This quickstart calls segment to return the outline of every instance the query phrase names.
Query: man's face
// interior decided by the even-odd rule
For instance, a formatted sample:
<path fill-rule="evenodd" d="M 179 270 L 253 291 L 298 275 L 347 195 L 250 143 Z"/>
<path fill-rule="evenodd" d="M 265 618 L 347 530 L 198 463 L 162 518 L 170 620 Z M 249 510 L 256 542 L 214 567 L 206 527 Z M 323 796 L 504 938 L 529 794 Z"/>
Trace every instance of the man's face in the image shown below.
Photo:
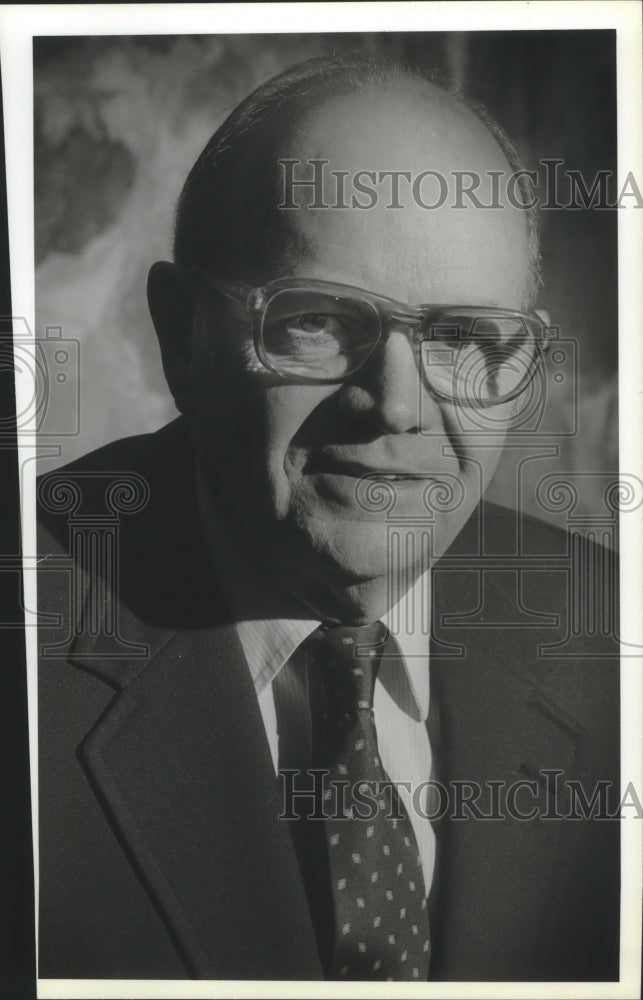
<path fill-rule="evenodd" d="M 408 532 L 430 532 L 433 558 L 443 553 L 475 507 L 498 462 L 511 403 L 494 409 L 492 422 L 432 398 L 419 374 L 417 355 L 404 327 L 396 327 L 357 373 L 341 385 L 308 385 L 282 381 L 257 364 L 248 319 L 231 304 L 212 331 L 214 363 L 200 368 L 198 404 L 192 419 L 202 473 L 215 507 L 241 541 L 270 566 L 281 582 L 320 613 L 331 614 L 344 599 L 380 602 L 390 564 L 386 532 L 390 518 L 403 519 Z M 444 208 L 429 210 L 414 202 L 410 185 L 400 187 L 400 209 L 388 208 L 390 188 L 381 186 L 377 205 L 369 208 L 291 210 L 288 222 L 304 250 L 288 276 L 350 284 L 409 304 L 430 303 L 521 308 L 527 276 L 525 213 L 515 209 L 452 209 L 455 170 L 476 171 L 482 178 L 477 194 L 485 204 L 492 200 L 488 171 L 510 172 L 504 156 L 480 124 L 445 101 L 408 86 L 396 92 L 364 93 L 328 101 L 284 144 L 283 157 L 304 161 L 326 158 L 326 204 L 336 203 L 333 171 L 385 170 L 438 171 L 449 181 L 449 195 Z M 426 503 L 427 488 L 433 484 L 454 491 L 454 502 L 441 511 Z M 382 475 L 388 502 L 381 505 L 363 477 Z M 411 578 L 422 568 L 415 555 L 400 556 Z M 303 190 L 294 197 L 304 207 L 312 198 Z M 435 199 L 435 188 L 425 188 L 423 200 Z"/>

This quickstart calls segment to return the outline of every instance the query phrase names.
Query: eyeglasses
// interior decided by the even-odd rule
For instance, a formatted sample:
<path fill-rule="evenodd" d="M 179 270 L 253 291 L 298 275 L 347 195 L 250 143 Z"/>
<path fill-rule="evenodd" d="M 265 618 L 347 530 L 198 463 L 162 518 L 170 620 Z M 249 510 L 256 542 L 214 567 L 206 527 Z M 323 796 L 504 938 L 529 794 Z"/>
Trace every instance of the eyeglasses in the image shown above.
<path fill-rule="evenodd" d="M 485 408 L 515 399 L 528 386 L 549 346 L 551 333 L 539 317 L 512 310 L 477 306 L 433 305 L 410 306 L 353 286 L 306 279 L 279 279 L 257 288 L 226 281 L 198 270 L 193 271 L 213 290 L 244 308 L 251 321 L 256 354 L 264 367 L 285 380 L 308 384 L 341 383 L 354 375 L 395 329 L 404 331 L 417 350 L 419 371 L 430 393 L 437 399 L 476 408 Z"/>

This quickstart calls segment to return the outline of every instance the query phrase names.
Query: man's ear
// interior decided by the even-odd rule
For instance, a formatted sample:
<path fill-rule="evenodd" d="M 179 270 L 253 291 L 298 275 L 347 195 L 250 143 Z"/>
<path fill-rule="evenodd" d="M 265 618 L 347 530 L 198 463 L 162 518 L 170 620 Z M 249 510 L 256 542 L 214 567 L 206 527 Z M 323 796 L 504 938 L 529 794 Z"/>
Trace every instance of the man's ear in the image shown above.
<path fill-rule="evenodd" d="M 191 409 L 193 398 L 193 384 L 191 360 L 191 335 L 195 304 L 194 287 L 189 275 L 175 264 L 163 261 L 155 263 L 150 269 L 147 286 L 148 304 L 159 342 L 165 376 L 178 410 L 184 414 Z"/>
<path fill-rule="evenodd" d="M 545 326 L 549 327 L 551 323 L 550 316 L 546 310 L 542 309 L 536 309 L 535 313 L 541 320 Z"/>

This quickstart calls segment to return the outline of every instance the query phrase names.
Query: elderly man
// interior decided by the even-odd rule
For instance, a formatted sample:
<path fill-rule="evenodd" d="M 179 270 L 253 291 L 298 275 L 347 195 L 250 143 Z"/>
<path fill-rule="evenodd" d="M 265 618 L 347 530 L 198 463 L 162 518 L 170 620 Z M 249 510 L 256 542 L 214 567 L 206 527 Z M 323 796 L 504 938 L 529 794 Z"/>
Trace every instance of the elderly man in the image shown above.
<path fill-rule="evenodd" d="M 433 84 L 397 67 L 319 59 L 263 85 L 236 109 L 210 141 L 189 175 L 178 207 L 174 262 L 153 265 L 147 289 L 167 379 L 181 417 L 155 434 L 119 441 L 42 480 L 41 612 L 53 615 L 40 631 L 40 974 L 45 977 L 415 980 L 438 979 L 606 979 L 618 977 L 618 824 L 579 811 L 602 781 L 611 807 L 618 767 L 618 676 L 609 636 L 593 637 L 586 659 L 558 654 L 571 612 L 565 575 L 550 572 L 569 553 L 566 535 L 539 522 L 516 514 L 480 501 L 497 465 L 507 431 L 540 368 L 549 337 L 544 315 L 532 312 L 539 273 L 533 216 L 505 183 L 518 167 L 511 145 L 487 115 Z M 464 176 L 477 178 L 475 193 L 464 199 Z"/>

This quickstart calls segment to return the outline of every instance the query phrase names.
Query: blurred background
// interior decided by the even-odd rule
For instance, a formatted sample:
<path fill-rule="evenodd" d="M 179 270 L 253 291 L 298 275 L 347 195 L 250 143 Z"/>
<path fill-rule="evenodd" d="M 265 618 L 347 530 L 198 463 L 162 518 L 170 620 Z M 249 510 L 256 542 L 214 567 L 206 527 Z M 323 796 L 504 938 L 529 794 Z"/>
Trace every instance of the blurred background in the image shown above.
<path fill-rule="evenodd" d="M 611 31 L 505 32 L 375 34 L 82 37 L 34 39 L 34 72 L 37 337 L 44 337 L 52 326 L 80 347 L 55 355 L 65 359 L 65 400 L 79 399 L 79 424 L 41 439 L 39 471 L 47 471 L 115 438 L 156 429 L 177 415 L 164 380 L 145 295 L 146 274 L 153 260 L 170 258 L 174 207 L 184 179 L 201 148 L 232 108 L 258 84 L 298 61 L 314 55 L 357 51 L 398 56 L 420 67 L 434 70 L 490 109 L 516 143 L 527 166 L 534 169 L 544 157 L 564 160 L 563 169 L 580 171 L 589 186 L 597 170 L 616 170 L 615 32 Z M 573 517 L 588 523 L 605 515 L 605 487 L 617 474 L 617 212 L 578 209 L 541 211 L 544 286 L 538 301 L 560 328 L 561 349 L 550 364 L 546 417 L 537 440 L 527 425 L 513 436 L 488 497 L 561 523 L 570 515 L 569 504 L 543 504 L 537 484 L 559 473 L 576 484 Z"/>

